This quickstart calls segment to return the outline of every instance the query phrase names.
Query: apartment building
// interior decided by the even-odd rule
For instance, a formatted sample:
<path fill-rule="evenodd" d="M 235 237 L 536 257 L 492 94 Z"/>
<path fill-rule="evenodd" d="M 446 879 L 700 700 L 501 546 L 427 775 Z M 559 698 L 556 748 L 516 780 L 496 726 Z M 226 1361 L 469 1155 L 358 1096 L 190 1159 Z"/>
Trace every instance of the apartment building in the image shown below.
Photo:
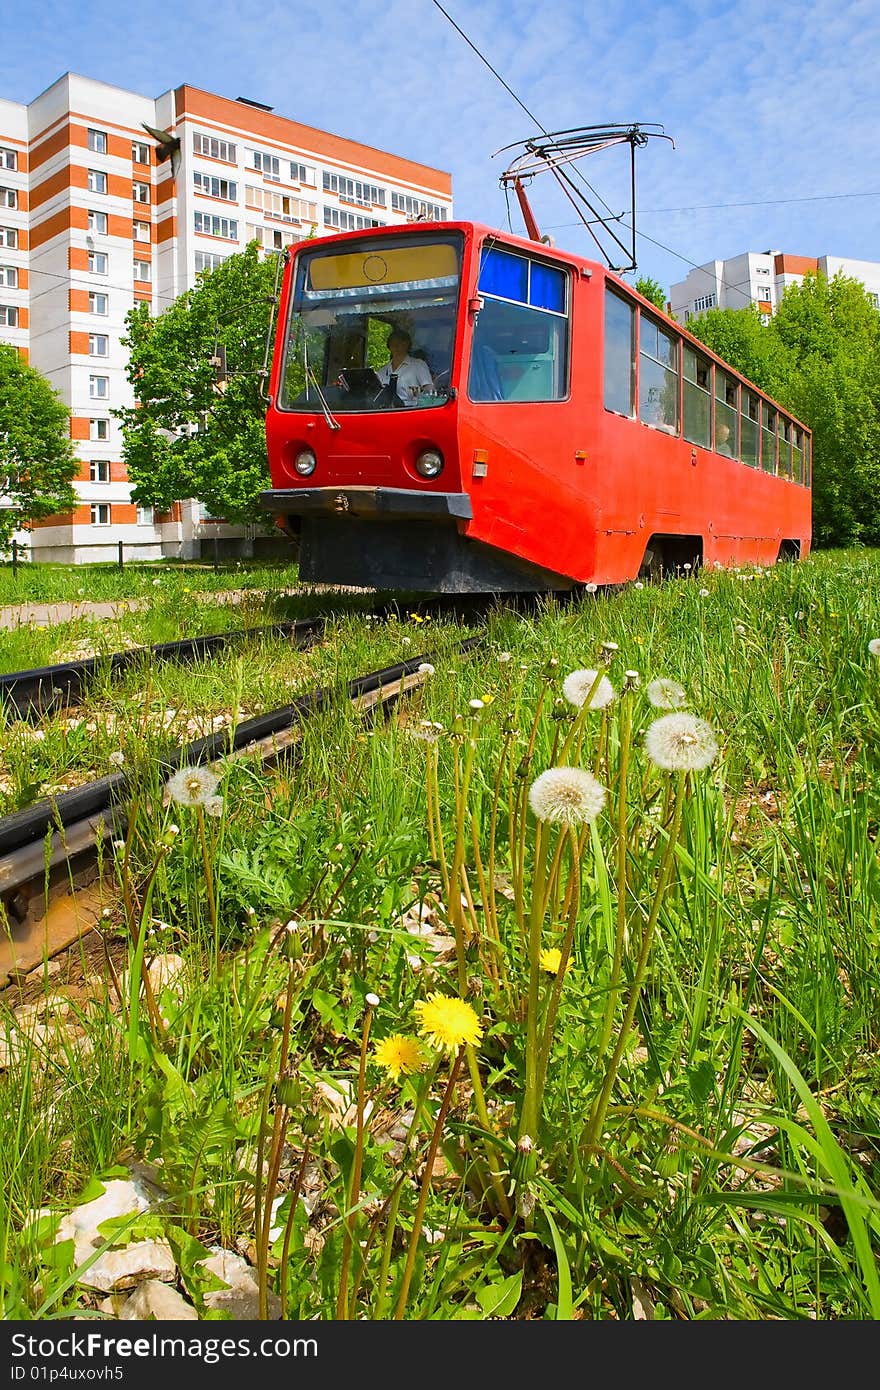
<path fill-rule="evenodd" d="M 801 283 L 807 274 L 820 272 L 830 279 L 839 272 L 858 280 L 864 285 L 875 306 L 880 308 L 880 263 L 828 256 L 810 258 L 774 250 L 761 253 L 748 252 L 723 260 L 715 260 L 690 271 L 687 277 L 670 288 L 668 311 L 682 324 L 712 308 L 740 309 L 754 303 L 762 315 L 772 315 L 789 283 Z"/>
<path fill-rule="evenodd" d="M 216 540 L 251 554 L 261 534 L 206 518 L 192 498 L 163 515 L 135 505 L 122 458 L 121 430 L 111 411 L 134 401 L 125 373 L 124 319 L 132 304 L 145 301 L 156 314 L 228 257 L 256 239 L 268 255 L 310 235 L 411 221 L 420 216 L 445 221 L 453 215 L 450 174 L 297 122 L 254 100 L 227 98 L 184 85 L 153 99 L 68 72 L 27 106 L 0 100 L 0 341 L 13 344 L 47 377 L 71 411 L 71 433 L 81 465 L 75 487 L 80 501 L 72 516 L 50 518 L 18 538 L 33 559 L 81 562 L 115 558 L 120 541 L 129 558 L 192 557 Z"/>

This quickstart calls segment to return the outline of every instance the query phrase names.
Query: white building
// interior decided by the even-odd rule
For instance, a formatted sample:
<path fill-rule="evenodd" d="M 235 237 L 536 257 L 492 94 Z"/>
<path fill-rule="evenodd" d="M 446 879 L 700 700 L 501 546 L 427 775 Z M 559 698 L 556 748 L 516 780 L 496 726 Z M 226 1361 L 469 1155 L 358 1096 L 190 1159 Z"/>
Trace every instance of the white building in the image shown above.
<path fill-rule="evenodd" d="M 81 562 L 115 558 L 121 541 L 128 557 L 192 556 L 218 535 L 228 544 L 239 537 L 251 549 L 256 537 L 203 519 L 195 502 L 180 502 L 162 516 L 134 505 L 122 456 L 121 429 L 110 411 L 134 401 L 125 373 L 124 318 L 135 302 L 146 302 L 157 314 L 197 279 L 255 238 L 267 251 L 280 250 L 312 233 L 407 222 L 424 213 L 441 221 L 452 216 L 450 175 L 277 115 L 266 105 L 183 86 L 152 99 L 69 72 L 27 106 L 0 100 L 0 341 L 14 345 L 49 381 L 71 410 L 71 434 L 82 465 L 74 485 L 81 502 L 72 515 L 38 523 L 23 537 L 34 559 Z"/>
<path fill-rule="evenodd" d="M 792 283 L 800 283 L 808 273 L 821 273 L 829 279 L 839 272 L 858 280 L 864 285 L 875 306 L 880 308 L 880 263 L 861 261 L 829 256 L 811 258 L 774 251 L 761 253 L 748 252 L 725 260 L 715 260 L 692 270 L 684 280 L 670 287 L 669 312 L 682 324 L 712 308 L 741 309 L 754 303 L 762 314 L 771 315 L 775 310 L 786 287 Z"/>

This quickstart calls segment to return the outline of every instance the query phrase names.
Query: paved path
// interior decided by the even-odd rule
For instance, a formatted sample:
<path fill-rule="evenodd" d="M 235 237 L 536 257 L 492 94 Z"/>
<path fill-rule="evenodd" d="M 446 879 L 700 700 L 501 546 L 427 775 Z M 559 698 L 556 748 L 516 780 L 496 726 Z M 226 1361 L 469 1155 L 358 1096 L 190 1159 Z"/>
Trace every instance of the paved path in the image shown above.
<path fill-rule="evenodd" d="M 16 629 L 23 626 L 28 627 L 49 626 L 82 618 L 106 619 L 121 616 L 124 612 L 143 608 L 147 605 L 144 599 L 98 602 L 93 601 L 77 602 L 32 603 L 9 606 L 0 608 L 0 629 Z"/>

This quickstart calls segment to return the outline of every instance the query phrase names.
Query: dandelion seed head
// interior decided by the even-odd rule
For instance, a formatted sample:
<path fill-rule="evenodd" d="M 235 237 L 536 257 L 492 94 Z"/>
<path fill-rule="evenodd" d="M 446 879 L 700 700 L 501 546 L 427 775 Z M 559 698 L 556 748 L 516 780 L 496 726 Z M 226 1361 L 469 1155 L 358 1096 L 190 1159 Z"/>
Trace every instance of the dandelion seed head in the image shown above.
<path fill-rule="evenodd" d="M 868 646 L 868 651 L 870 655 L 880 658 L 880 638 L 876 638 L 869 641 Z"/>
<path fill-rule="evenodd" d="M 497 659 L 500 664 L 506 664 L 512 660 L 512 653 L 508 651 L 503 651 L 498 654 Z"/>
<path fill-rule="evenodd" d="M 585 591 L 592 594 L 597 592 L 598 586 L 595 582 L 588 582 L 585 586 Z"/>
<path fill-rule="evenodd" d="M 702 588 L 699 591 L 699 596 L 704 598 L 709 596 L 710 592 L 708 589 Z"/>
<path fill-rule="evenodd" d="M 643 582 L 637 580 L 634 584 L 634 588 L 637 590 L 643 590 L 644 586 Z"/>
<path fill-rule="evenodd" d="M 417 669 L 418 673 L 428 676 L 431 676 L 435 674 L 435 666 L 428 662 L 422 662 Z"/>
<path fill-rule="evenodd" d="M 202 806 L 215 795 L 219 780 L 209 769 L 199 766 L 181 767 L 169 780 L 166 785 L 166 791 L 171 800 L 179 804 L 192 807 Z"/>
<path fill-rule="evenodd" d="M 666 709 L 678 709 L 685 705 L 687 700 L 687 695 L 683 686 L 677 682 L 665 677 L 658 677 L 647 684 L 646 691 L 648 700 L 655 708 Z"/>
<path fill-rule="evenodd" d="M 645 739 L 645 745 L 648 756 L 659 768 L 671 771 L 697 771 L 705 769 L 714 761 L 718 751 L 718 744 L 713 730 L 707 722 L 685 712 L 678 712 L 660 718 L 649 726 Z"/>
<path fill-rule="evenodd" d="M 125 762 L 125 754 L 120 750 L 112 750 L 108 756 L 108 762 L 115 766 L 122 766 Z"/>
<path fill-rule="evenodd" d="M 379 1006 L 380 1002 L 379 996 L 372 992 L 366 994 L 365 999 L 365 1003 L 371 1008 L 376 1008 Z"/>
<path fill-rule="evenodd" d="M 539 775 L 532 784 L 529 791 L 529 804 L 538 820 L 569 825 L 589 823 L 597 817 L 605 805 L 606 789 L 592 774 L 582 769 L 567 767 L 549 768 Z"/>
<path fill-rule="evenodd" d="M 218 794 L 210 797 L 205 801 L 204 806 L 205 813 L 215 818 L 222 817 L 224 806 L 224 798 Z"/>
<path fill-rule="evenodd" d="M 579 708 L 585 705 L 591 709 L 603 709 L 613 701 L 616 696 L 616 691 L 606 676 L 601 675 L 591 696 L 590 693 L 599 675 L 598 671 L 593 669 L 579 669 L 570 673 L 565 679 L 562 686 L 563 694 L 570 704 Z"/>

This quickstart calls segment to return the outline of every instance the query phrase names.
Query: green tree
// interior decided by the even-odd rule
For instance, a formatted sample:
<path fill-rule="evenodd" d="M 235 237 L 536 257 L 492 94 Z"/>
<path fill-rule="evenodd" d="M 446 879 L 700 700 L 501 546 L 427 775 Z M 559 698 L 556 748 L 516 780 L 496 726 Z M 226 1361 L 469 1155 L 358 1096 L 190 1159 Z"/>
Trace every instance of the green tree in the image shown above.
<path fill-rule="evenodd" d="M 780 399 L 812 429 L 814 460 L 813 497 L 814 539 L 818 545 L 880 544 L 880 318 L 859 281 L 839 274 L 829 280 L 820 273 L 786 289 L 772 323 L 772 331 L 794 365 Z"/>
<path fill-rule="evenodd" d="M 14 347 L 0 344 L 0 553 L 8 553 L 15 532 L 32 521 L 70 512 L 77 505 L 77 495 L 71 483 L 79 467 L 70 439 L 69 412 L 47 380 L 24 360 Z"/>
<path fill-rule="evenodd" d="M 687 325 L 696 336 L 809 427 L 813 435 L 813 536 L 815 545 L 880 544 L 880 318 L 859 281 L 843 276 L 806 275 L 802 283 L 787 286 L 774 317 L 765 324 L 755 305 L 742 310 L 712 310 Z"/>
<path fill-rule="evenodd" d="M 243 252 L 230 257 L 155 318 L 143 303 L 127 315 L 128 376 L 138 401 L 135 406 L 114 412 L 123 424 L 125 460 L 137 502 L 166 510 L 176 500 L 192 496 L 205 503 L 212 514 L 236 522 L 270 519 L 258 504 L 259 493 L 270 485 L 264 428 L 266 407 L 261 395 L 262 371 L 276 269 L 274 256 L 261 261 L 256 243 L 251 243 Z M 218 385 L 212 359 L 218 346 L 225 350 L 227 381 Z"/>
<path fill-rule="evenodd" d="M 635 281 L 634 289 L 654 304 L 661 311 L 665 312 L 667 301 L 665 292 L 661 284 L 651 277 L 641 277 Z"/>
<path fill-rule="evenodd" d="M 687 328 L 699 339 L 761 390 L 776 397 L 791 374 L 791 364 L 779 340 L 768 327 L 754 304 L 742 309 L 712 309 L 688 321 Z"/>

